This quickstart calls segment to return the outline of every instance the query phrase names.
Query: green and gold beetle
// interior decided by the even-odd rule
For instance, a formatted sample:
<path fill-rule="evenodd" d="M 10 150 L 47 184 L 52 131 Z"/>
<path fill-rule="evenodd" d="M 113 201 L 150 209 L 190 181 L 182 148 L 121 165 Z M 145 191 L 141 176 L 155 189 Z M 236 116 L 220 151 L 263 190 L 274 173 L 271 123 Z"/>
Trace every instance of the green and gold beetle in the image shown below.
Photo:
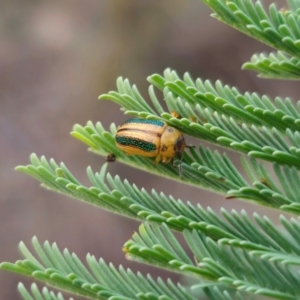
<path fill-rule="evenodd" d="M 117 131 L 115 139 L 117 147 L 129 155 L 138 155 L 146 157 L 155 157 L 154 164 L 156 164 L 161 161 L 164 163 L 172 162 L 176 155 L 182 156 L 184 150 L 187 146 L 183 135 L 176 129 L 167 125 L 165 122 L 157 120 L 152 120 L 133 118 L 120 125 Z"/>

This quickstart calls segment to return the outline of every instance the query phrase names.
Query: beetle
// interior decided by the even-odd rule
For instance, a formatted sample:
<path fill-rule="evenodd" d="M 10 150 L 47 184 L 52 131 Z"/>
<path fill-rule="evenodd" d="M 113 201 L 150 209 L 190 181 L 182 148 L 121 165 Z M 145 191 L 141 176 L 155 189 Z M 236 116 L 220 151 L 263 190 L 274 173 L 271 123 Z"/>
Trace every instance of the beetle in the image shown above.
<path fill-rule="evenodd" d="M 136 118 L 133 118 L 126 121 L 126 122 L 119 126 L 115 138 L 116 146 L 127 154 L 130 155 L 138 155 L 146 157 L 155 157 L 154 165 L 161 161 L 165 163 L 173 162 L 174 157 L 178 155 L 182 157 L 183 152 L 186 146 L 187 148 L 183 134 L 176 129 L 159 120 L 152 120 Z"/>

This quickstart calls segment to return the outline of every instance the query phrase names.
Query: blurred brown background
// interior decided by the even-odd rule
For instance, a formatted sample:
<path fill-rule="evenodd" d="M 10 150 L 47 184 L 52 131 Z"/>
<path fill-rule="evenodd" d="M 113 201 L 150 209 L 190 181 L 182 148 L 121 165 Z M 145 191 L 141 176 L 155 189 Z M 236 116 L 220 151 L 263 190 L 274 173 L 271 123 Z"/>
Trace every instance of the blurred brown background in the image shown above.
<path fill-rule="evenodd" d="M 225 83 L 236 86 L 242 91 L 254 91 L 272 96 L 289 96 L 297 100 L 299 89 L 297 82 L 268 81 L 255 78 L 256 74 L 240 70 L 241 66 L 253 53 L 268 50 L 265 46 L 209 17 L 210 10 L 198 0 L 180 1 L 140 0 L 80 0 L 24 1 L 2 1 L 0 35 L 0 149 L 1 153 L 0 176 L 1 197 L 0 202 L 0 261 L 14 261 L 21 258 L 16 247 L 21 240 L 29 245 L 32 236 L 36 235 L 41 243 L 45 240 L 56 241 L 61 249 L 66 247 L 83 259 L 88 252 L 115 264 L 120 264 L 157 275 L 161 272 L 125 260 L 121 247 L 138 227 L 138 223 L 95 208 L 40 188 L 38 182 L 29 177 L 14 171 L 15 165 L 28 164 L 30 153 L 35 152 L 48 158 L 52 157 L 58 162 L 63 161 L 82 183 L 89 184 L 84 171 L 89 164 L 96 172 L 104 162 L 103 158 L 87 152 L 85 146 L 71 137 L 69 133 L 75 123 L 84 124 L 89 120 L 101 121 L 107 128 L 112 121 L 118 124 L 127 119 L 113 103 L 97 101 L 98 95 L 115 89 L 115 81 L 118 76 L 122 76 L 135 83 L 146 98 L 148 85 L 145 78 L 153 73 L 161 73 L 167 67 L 174 69 L 181 75 L 187 70 L 195 78 L 199 77 L 213 80 L 220 79 Z M 148 189 L 164 190 L 166 194 L 172 193 L 174 197 L 212 207 L 218 211 L 220 207 L 255 210 L 263 214 L 262 209 L 237 200 L 225 201 L 222 197 L 203 191 L 200 196 L 195 188 L 172 184 L 172 190 L 169 182 L 123 166 L 116 163 L 109 166 L 109 171 Z M 16 289 L 17 283 L 26 279 L 0 270 L 0 299 L 20 299 Z"/>

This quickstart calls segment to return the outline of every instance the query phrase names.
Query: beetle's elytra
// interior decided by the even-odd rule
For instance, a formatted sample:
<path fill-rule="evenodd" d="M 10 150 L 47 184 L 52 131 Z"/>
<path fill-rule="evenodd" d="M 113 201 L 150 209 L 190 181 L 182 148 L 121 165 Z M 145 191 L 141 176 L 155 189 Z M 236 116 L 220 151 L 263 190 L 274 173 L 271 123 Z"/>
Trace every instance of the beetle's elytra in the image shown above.
<path fill-rule="evenodd" d="M 166 123 L 162 121 L 134 118 L 128 120 L 118 128 L 115 139 L 117 147 L 129 155 L 138 155 L 148 157 L 155 157 L 154 165 L 161 161 L 167 163 L 173 160 L 176 155 L 182 155 L 186 145 L 183 135 L 176 129 L 167 125 Z"/>

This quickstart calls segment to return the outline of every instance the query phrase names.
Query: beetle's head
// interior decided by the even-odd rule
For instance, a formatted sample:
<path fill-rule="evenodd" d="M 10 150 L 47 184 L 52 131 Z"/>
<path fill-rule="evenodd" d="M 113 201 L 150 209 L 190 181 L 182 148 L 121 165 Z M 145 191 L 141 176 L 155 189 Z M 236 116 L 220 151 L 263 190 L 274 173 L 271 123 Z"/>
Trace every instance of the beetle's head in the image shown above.
<path fill-rule="evenodd" d="M 172 157 L 172 158 L 176 155 L 181 155 L 185 149 L 186 145 L 184 138 L 181 132 L 174 128 L 169 126 L 167 126 L 161 138 L 161 150 L 166 157 Z"/>
<path fill-rule="evenodd" d="M 185 140 L 182 134 L 177 138 L 177 139 L 174 145 L 174 147 L 175 155 L 179 155 L 182 156 L 182 154 L 186 146 Z"/>
<path fill-rule="evenodd" d="M 180 156 L 180 161 L 181 161 L 178 167 L 179 167 L 179 175 L 181 179 L 182 177 L 182 165 L 183 153 L 186 146 L 185 140 L 182 134 L 179 136 L 178 137 L 174 146 L 174 149 L 175 155 Z"/>

